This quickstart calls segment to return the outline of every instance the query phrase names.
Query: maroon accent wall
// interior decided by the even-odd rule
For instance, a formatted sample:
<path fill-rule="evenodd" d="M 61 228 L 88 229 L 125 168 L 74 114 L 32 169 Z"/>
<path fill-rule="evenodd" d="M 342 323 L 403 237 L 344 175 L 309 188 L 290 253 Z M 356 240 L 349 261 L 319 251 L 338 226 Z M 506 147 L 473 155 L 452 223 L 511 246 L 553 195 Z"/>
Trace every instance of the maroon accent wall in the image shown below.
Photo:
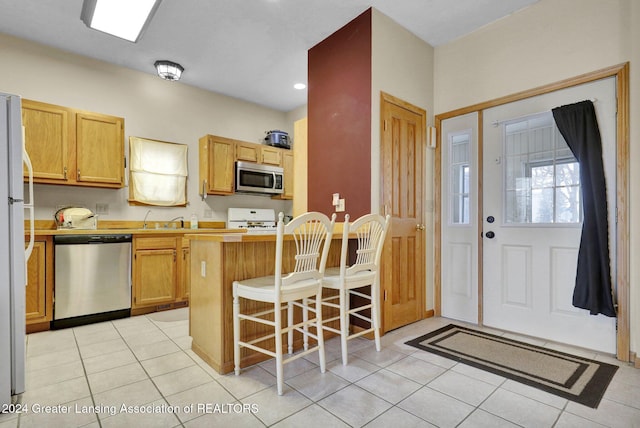
<path fill-rule="evenodd" d="M 372 38 L 372 13 L 371 8 L 309 50 L 308 59 L 308 210 L 322 212 L 329 215 L 334 212 L 331 195 L 338 192 L 346 201 L 346 211 L 352 219 L 371 212 L 371 68 Z M 338 213 L 338 221 L 343 221 L 343 213 Z"/>

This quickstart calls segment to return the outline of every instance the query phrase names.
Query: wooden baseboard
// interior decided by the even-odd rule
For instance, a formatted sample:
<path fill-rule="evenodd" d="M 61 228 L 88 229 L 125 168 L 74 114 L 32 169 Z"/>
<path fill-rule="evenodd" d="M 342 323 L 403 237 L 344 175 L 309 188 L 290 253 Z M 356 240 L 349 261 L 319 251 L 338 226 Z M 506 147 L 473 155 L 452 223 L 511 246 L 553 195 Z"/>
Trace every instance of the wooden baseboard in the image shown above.
<path fill-rule="evenodd" d="M 631 352 L 630 355 L 630 361 L 633 363 L 634 367 L 640 369 L 640 359 L 636 353 L 635 352 Z"/>
<path fill-rule="evenodd" d="M 50 330 L 50 323 L 51 322 L 47 321 L 46 322 L 42 322 L 36 323 L 26 324 L 26 332 L 27 334 L 44 331 Z"/>
<path fill-rule="evenodd" d="M 433 309 L 429 310 L 426 310 L 423 317 L 424 319 L 431 318 L 435 316 L 435 310 Z"/>
<path fill-rule="evenodd" d="M 188 301 L 189 300 L 181 301 L 144 307 L 134 308 L 131 309 L 131 316 L 145 315 L 151 313 L 156 312 L 173 309 L 176 309 L 189 306 Z"/>

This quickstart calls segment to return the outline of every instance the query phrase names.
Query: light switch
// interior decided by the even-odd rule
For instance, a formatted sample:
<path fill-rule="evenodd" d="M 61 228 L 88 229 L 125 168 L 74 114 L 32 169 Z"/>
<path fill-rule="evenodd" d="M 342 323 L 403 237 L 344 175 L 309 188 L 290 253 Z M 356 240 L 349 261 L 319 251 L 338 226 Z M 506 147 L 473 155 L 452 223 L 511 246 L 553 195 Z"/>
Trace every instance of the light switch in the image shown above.
<path fill-rule="evenodd" d="M 337 213 L 338 212 L 344 212 L 345 210 L 345 199 L 343 198 L 341 199 L 339 199 L 335 209 Z"/>
<path fill-rule="evenodd" d="M 204 261 L 201 261 L 201 277 L 205 278 L 206 276 L 206 261 L 202 260 Z"/>
<path fill-rule="evenodd" d="M 333 193 L 332 204 L 333 206 L 337 206 L 339 202 L 340 197 L 339 193 Z"/>

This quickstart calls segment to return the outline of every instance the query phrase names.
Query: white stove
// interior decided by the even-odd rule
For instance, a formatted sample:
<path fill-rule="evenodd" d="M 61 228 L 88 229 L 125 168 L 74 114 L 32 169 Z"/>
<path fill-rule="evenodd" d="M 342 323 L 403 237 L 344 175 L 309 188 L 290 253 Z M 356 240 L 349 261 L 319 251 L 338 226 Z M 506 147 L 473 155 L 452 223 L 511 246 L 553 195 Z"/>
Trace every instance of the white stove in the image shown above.
<path fill-rule="evenodd" d="M 277 223 L 275 211 L 271 209 L 231 208 L 228 208 L 227 229 L 236 229 L 238 228 L 247 229 L 247 233 L 276 233 Z"/>

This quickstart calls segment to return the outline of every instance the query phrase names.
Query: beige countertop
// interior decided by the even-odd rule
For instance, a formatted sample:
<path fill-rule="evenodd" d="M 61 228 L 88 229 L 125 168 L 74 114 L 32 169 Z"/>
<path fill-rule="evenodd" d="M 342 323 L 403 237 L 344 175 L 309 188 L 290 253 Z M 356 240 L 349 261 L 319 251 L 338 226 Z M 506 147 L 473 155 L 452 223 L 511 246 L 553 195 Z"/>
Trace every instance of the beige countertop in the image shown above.
<path fill-rule="evenodd" d="M 217 230 L 212 233 L 203 233 L 197 234 L 185 233 L 184 238 L 195 241 L 226 242 L 267 242 L 271 241 L 275 242 L 276 238 L 276 233 L 237 233 L 238 230 L 245 232 L 245 229 L 234 229 L 232 230 Z M 332 238 L 333 240 L 342 239 L 342 232 L 337 232 L 339 233 L 334 232 Z M 285 235 L 284 240 L 292 240 L 294 239 L 292 235 Z M 355 234 L 349 236 L 349 238 L 356 238 Z"/>
<path fill-rule="evenodd" d="M 186 235 L 186 234 L 198 236 L 200 234 L 223 234 L 236 235 L 245 231 L 245 229 L 229 229 L 207 228 L 196 229 L 178 228 L 174 229 L 170 228 L 164 229 L 146 228 L 148 229 L 136 228 L 115 228 L 111 229 L 105 228 L 99 228 L 97 229 L 35 229 L 35 235 L 55 236 L 56 235 L 90 235 L 121 234 L 144 235 L 162 235 L 175 234 Z M 29 235 L 29 230 L 25 228 L 25 233 Z"/>
<path fill-rule="evenodd" d="M 276 237 L 276 233 L 262 233 L 258 234 L 244 233 L 237 233 L 237 231 L 246 231 L 243 229 L 235 229 L 233 230 L 217 230 L 212 233 L 201 233 L 195 234 L 187 233 L 183 236 L 190 240 L 202 241 L 225 242 L 262 242 L 275 241 Z"/>

